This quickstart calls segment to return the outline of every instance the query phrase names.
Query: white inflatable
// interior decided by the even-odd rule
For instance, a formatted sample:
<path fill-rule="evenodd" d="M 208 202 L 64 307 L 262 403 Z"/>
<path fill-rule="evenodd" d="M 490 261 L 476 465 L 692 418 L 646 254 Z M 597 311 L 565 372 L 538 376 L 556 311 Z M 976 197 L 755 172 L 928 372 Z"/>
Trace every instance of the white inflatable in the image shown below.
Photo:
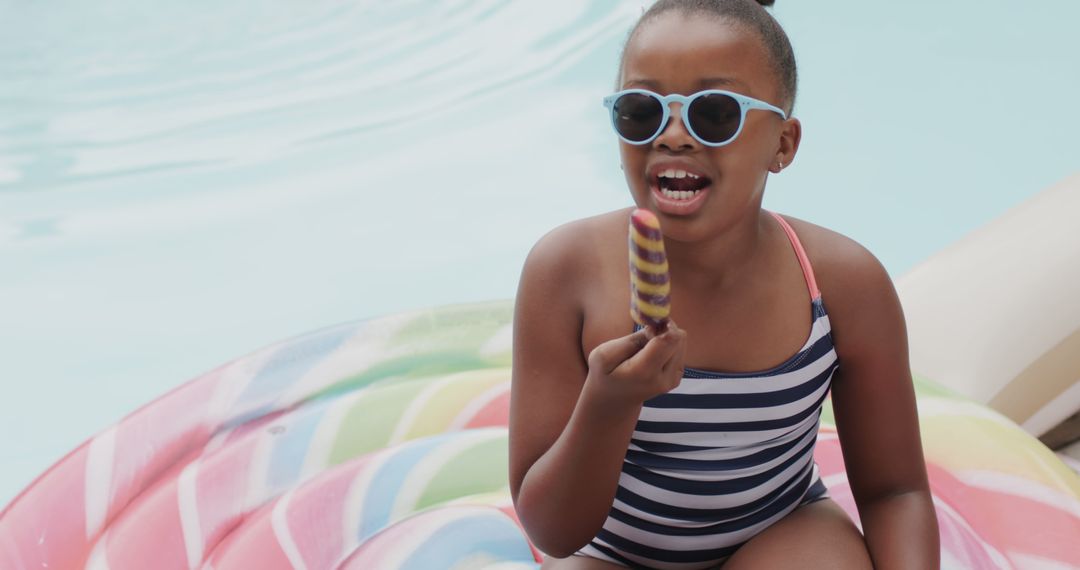
<path fill-rule="evenodd" d="M 935 255 L 896 281 L 907 318 L 913 369 L 966 396 L 1002 412 L 1034 435 L 1041 435 L 1080 410 L 1080 202 L 1080 172 L 1046 190 Z"/>

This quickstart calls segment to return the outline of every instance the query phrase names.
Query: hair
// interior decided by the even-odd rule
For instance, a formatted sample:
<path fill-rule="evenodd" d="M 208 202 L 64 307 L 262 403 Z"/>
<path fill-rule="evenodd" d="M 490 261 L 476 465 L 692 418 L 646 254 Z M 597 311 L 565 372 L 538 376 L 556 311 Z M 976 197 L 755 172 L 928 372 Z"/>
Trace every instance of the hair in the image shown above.
<path fill-rule="evenodd" d="M 687 15 L 705 15 L 728 21 L 744 27 L 756 33 L 761 39 L 767 51 L 769 61 L 779 82 L 783 101 L 781 106 L 790 114 L 795 101 L 797 85 L 797 69 L 793 50 L 787 34 L 773 16 L 763 8 L 774 5 L 774 0 L 657 0 L 640 18 L 630 32 L 624 45 L 623 53 L 620 57 L 619 74 L 621 78 L 626 48 L 644 24 L 667 12 L 677 12 Z"/>

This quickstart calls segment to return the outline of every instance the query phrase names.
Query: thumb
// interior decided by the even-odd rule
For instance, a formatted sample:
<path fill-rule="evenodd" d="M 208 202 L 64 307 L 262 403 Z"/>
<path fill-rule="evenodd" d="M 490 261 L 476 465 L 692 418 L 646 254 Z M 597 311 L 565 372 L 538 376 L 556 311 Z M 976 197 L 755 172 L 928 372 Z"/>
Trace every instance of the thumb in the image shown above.
<path fill-rule="evenodd" d="M 629 335 L 604 342 L 591 351 L 588 357 L 589 368 L 606 374 L 614 370 L 617 366 L 637 353 L 648 343 L 648 333 L 646 329 L 642 329 Z"/>

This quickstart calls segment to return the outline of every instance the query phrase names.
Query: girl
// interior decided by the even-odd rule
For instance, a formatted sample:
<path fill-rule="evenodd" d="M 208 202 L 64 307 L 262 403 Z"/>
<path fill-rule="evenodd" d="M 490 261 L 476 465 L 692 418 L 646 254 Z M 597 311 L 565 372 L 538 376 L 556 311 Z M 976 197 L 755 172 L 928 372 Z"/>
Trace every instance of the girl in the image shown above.
<path fill-rule="evenodd" d="M 527 257 L 516 301 L 510 434 L 510 481 L 518 514 L 532 541 L 548 555 L 543 568 L 718 568 L 937 568 L 939 549 L 936 522 L 921 448 L 902 311 L 887 272 L 870 253 L 846 237 L 804 221 L 779 216 L 760 208 L 766 179 L 792 164 L 800 143 L 801 123 L 790 116 L 797 84 L 794 58 L 786 34 L 760 5 L 749 0 L 661 0 L 644 13 L 626 41 L 619 73 L 619 91 L 604 100 L 619 140 L 623 170 L 634 202 L 660 217 L 670 268 L 672 320 L 664 331 L 635 330 L 629 314 L 628 209 L 570 223 L 544 236 Z M 848 474 L 866 537 L 827 495 L 812 459 L 821 405 L 829 389 Z"/>

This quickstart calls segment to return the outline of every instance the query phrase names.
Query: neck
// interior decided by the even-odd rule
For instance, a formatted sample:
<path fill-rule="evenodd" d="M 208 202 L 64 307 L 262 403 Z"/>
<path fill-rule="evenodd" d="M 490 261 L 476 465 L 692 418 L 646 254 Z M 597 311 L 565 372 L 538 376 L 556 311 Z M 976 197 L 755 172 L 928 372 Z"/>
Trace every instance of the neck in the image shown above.
<path fill-rule="evenodd" d="M 759 215 L 746 218 L 724 228 L 718 233 L 702 241 L 684 242 L 667 239 L 665 245 L 671 268 L 672 280 L 683 287 L 699 290 L 720 291 L 738 286 L 741 277 L 752 274 L 750 269 L 763 260 L 761 254 L 765 241 L 768 213 L 758 208 Z"/>

